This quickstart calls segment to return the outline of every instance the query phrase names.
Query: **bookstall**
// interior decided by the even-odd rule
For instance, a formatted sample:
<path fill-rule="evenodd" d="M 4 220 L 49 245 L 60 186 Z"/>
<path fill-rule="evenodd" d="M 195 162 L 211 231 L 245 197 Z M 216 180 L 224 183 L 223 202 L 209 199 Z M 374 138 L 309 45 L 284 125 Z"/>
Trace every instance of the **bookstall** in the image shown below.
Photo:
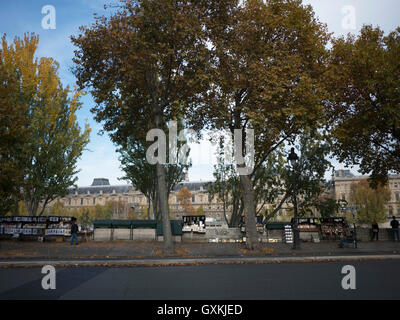
<path fill-rule="evenodd" d="M 322 218 L 320 219 L 321 227 L 321 231 L 322 239 L 327 240 L 336 240 L 340 238 L 343 234 L 347 234 L 349 231 L 348 225 L 346 222 L 345 218 L 341 217 L 333 217 L 329 218 Z"/>
<path fill-rule="evenodd" d="M 301 240 L 308 241 L 319 242 L 320 240 L 320 225 L 319 218 L 297 218 L 298 229 L 299 231 L 299 236 Z M 291 220 L 291 225 L 293 226 L 295 221 L 293 217 Z"/>
<path fill-rule="evenodd" d="M 201 215 L 199 216 L 184 216 L 182 217 L 183 221 L 183 225 L 182 232 L 206 233 L 206 219 L 205 215 Z"/>
<path fill-rule="evenodd" d="M 43 216 L 38 217 L 22 216 L 13 216 L 7 217 L 0 217 L 0 239 L 6 239 L 17 238 L 31 240 L 51 239 L 53 237 L 60 237 L 71 236 L 71 225 L 73 217 Z"/>

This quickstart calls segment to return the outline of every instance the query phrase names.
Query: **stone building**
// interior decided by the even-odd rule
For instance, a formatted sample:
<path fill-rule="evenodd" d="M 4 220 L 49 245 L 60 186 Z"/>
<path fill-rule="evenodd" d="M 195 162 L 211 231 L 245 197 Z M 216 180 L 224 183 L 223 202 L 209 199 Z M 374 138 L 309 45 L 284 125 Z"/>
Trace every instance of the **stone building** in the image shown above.
<path fill-rule="evenodd" d="M 136 212 L 147 209 L 148 204 L 148 200 L 140 191 L 136 190 L 130 185 L 110 185 L 109 180 L 104 178 L 95 178 L 91 186 L 84 187 L 70 188 L 67 196 L 56 200 L 61 202 L 66 210 L 78 209 L 84 207 L 93 207 L 97 205 L 103 206 L 109 201 L 118 202 L 123 205 L 123 209 L 115 218 L 128 218 L 129 213 L 132 209 Z M 169 197 L 169 206 L 175 218 L 180 219 L 185 213 L 178 199 L 178 192 L 183 188 L 187 188 L 192 194 L 191 205 L 195 211 L 201 207 L 207 217 L 213 218 L 217 220 L 224 220 L 223 209 L 223 205 L 216 199 L 212 199 L 207 191 L 206 182 L 189 182 L 186 178 L 184 182 L 179 183 Z"/>
<path fill-rule="evenodd" d="M 97 205 L 104 205 L 109 201 L 118 202 L 122 208 L 118 212 L 113 218 L 128 218 L 129 213 L 133 210 L 136 212 L 145 211 L 148 205 L 147 199 L 140 191 L 136 190 L 130 185 L 110 185 L 109 180 L 104 178 L 95 178 L 91 186 L 83 187 L 71 188 L 68 195 L 58 200 L 63 203 L 66 210 L 78 209 L 84 207 L 93 207 Z M 183 188 L 187 188 L 191 193 L 191 199 L 190 203 L 195 212 L 201 207 L 205 215 L 218 221 L 224 221 L 223 204 L 216 196 L 213 200 L 207 190 L 207 182 L 189 182 L 186 175 L 183 182 L 178 184 L 169 197 L 169 206 L 172 212 L 172 216 L 177 219 L 181 219 L 185 212 L 181 204 L 178 200 L 178 193 Z M 348 170 L 337 170 L 335 173 L 325 192 L 325 196 L 348 201 L 350 201 L 351 184 L 367 178 L 369 176 L 355 176 Z M 389 175 L 389 186 L 391 193 L 391 198 L 387 205 L 387 213 L 388 219 L 393 215 L 400 216 L 400 175 Z M 285 202 L 275 219 L 277 221 L 286 221 L 291 218 L 287 215 L 292 211 L 292 205 Z M 228 218 L 230 217 L 230 211 L 228 208 L 226 213 Z M 318 216 L 317 212 L 313 213 Z"/>
<path fill-rule="evenodd" d="M 351 173 L 350 170 L 337 170 L 333 176 L 334 188 L 334 195 L 335 199 L 339 200 L 347 200 L 350 204 L 351 185 L 360 181 L 368 179 L 368 176 L 356 176 Z M 388 219 L 394 215 L 396 216 L 400 216 L 400 175 L 389 175 L 388 186 L 391 194 L 391 198 L 386 206 Z"/>

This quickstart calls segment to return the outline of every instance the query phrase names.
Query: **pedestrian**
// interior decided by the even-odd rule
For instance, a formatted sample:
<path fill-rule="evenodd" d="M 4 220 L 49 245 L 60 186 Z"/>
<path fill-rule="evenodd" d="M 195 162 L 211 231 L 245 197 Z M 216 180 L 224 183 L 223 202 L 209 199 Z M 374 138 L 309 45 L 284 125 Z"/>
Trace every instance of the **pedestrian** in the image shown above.
<path fill-rule="evenodd" d="M 345 233 L 344 232 L 341 236 L 341 238 L 339 244 L 338 243 L 339 248 L 344 248 L 345 246 L 346 241 L 347 243 L 347 237 Z"/>
<path fill-rule="evenodd" d="M 392 217 L 393 221 L 392 219 L 390 226 L 391 224 L 393 235 L 393 242 L 395 242 L 395 234 L 396 236 L 398 241 L 400 241 L 399 236 L 399 222 L 397 221 L 395 216 Z"/>
<path fill-rule="evenodd" d="M 378 237 L 379 229 L 378 223 L 374 220 L 373 224 L 372 225 L 372 236 L 371 241 L 373 241 L 376 236 L 376 241 L 379 241 Z"/>
<path fill-rule="evenodd" d="M 340 240 L 339 245 L 338 243 L 339 248 L 343 248 L 345 247 L 345 243 L 348 243 L 348 239 L 349 239 L 347 230 L 349 229 L 343 229 L 343 231 L 340 235 Z"/>
<path fill-rule="evenodd" d="M 76 244 L 77 246 L 78 244 L 77 235 L 78 229 L 78 225 L 76 223 L 77 219 L 75 218 L 74 217 L 72 221 L 71 232 L 71 245 L 73 245 L 74 240 Z"/>

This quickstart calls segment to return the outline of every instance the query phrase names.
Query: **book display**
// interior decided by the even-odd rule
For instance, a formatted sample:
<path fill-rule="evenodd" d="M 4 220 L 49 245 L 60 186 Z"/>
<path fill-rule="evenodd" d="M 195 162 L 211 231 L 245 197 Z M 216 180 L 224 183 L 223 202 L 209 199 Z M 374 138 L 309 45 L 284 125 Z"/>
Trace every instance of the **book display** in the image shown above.
<path fill-rule="evenodd" d="M 293 234 L 292 227 L 289 225 L 285 225 L 284 230 L 284 239 L 283 239 L 285 243 L 293 243 Z"/>
<path fill-rule="evenodd" d="M 38 239 L 43 237 L 60 236 L 71 236 L 71 225 L 73 217 L 39 216 L 41 217 L 17 216 L 11 217 L 0 217 L 0 235 L 1 239 L 18 238 L 24 237 L 29 238 L 33 237 Z"/>
<path fill-rule="evenodd" d="M 182 232 L 207 233 L 206 232 L 206 217 L 203 215 L 199 216 L 183 216 L 183 225 Z"/>
<path fill-rule="evenodd" d="M 340 217 L 333 218 L 335 217 L 331 218 L 322 218 L 320 219 L 321 225 L 321 230 L 322 238 L 327 240 L 334 239 L 339 239 L 343 234 L 347 234 L 348 232 L 348 226 L 345 219 L 346 218 Z"/>

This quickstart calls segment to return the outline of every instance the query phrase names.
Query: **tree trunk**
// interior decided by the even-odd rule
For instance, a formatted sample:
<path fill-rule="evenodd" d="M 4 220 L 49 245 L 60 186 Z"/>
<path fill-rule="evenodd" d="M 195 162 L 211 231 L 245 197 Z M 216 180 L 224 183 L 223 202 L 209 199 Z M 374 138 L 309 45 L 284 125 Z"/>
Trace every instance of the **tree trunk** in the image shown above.
<path fill-rule="evenodd" d="M 157 206 L 157 196 L 155 193 L 152 199 L 152 203 L 153 219 L 156 220 L 160 220 L 158 219 Z"/>
<path fill-rule="evenodd" d="M 259 248 L 259 242 L 256 225 L 255 202 L 255 197 L 252 182 L 249 176 L 245 175 L 240 175 L 240 182 L 244 193 L 243 198 L 245 214 L 246 234 L 246 244 L 249 250 L 253 250 Z"/>
<path fill-rule="evenodd" d="M 147 220 L 150 220 L 150 212 L 151 200 L 150 195 L 149 193 L 148 200 L 147 215 Z"/>
<path fill-rule="evenodd" d="M 168 197 L 167 195 L 168 193 L 166 181 L 166 174 L 164 164 L 158 163 L 156 165 L 157 187 L 157 191 L 161 214 L 162 224 L 163 228 L 164 246 L 164 253 L 173 253 L 174 249 L 169 214 Z M 161 106 L 156 103 L 153 106 L 154 117 L 156 128 L 163 130 L 163 121 L 162 110 Z M 154 103 L 156 100 L 154 97 Z"/>
<path fill-rule="evenodd" d="M 38 207 L 38 203 L 35 201 L 29 200 L 25 200 L 25 203 L 28 213 L 29 216 L 36 216 L 37 214 Z"/>
<path fill-rule="evenodd" d="M 240 219 L 239 219 L 242 215 L 244 207 L 243 204 L 243 200 L 241 199 L 235 199 L 233 203 L 233 209 L 232 214 L 229 225 L 232 228 L 237 228 L 239 224 Z"/>
<path fill-rule="evenodd" d="M 157 170 L 158 184 L 158 192 L 160 204 L 160 208 L 162 219 L 163 230 L 164 242 L 164 253 L 173 253 L 173 241 L 172 237 L 171 226 L 169 216 L 169 211 L 167 193 L 165 170 L 164 165 L 157 163 L 156 166 Z"/>

